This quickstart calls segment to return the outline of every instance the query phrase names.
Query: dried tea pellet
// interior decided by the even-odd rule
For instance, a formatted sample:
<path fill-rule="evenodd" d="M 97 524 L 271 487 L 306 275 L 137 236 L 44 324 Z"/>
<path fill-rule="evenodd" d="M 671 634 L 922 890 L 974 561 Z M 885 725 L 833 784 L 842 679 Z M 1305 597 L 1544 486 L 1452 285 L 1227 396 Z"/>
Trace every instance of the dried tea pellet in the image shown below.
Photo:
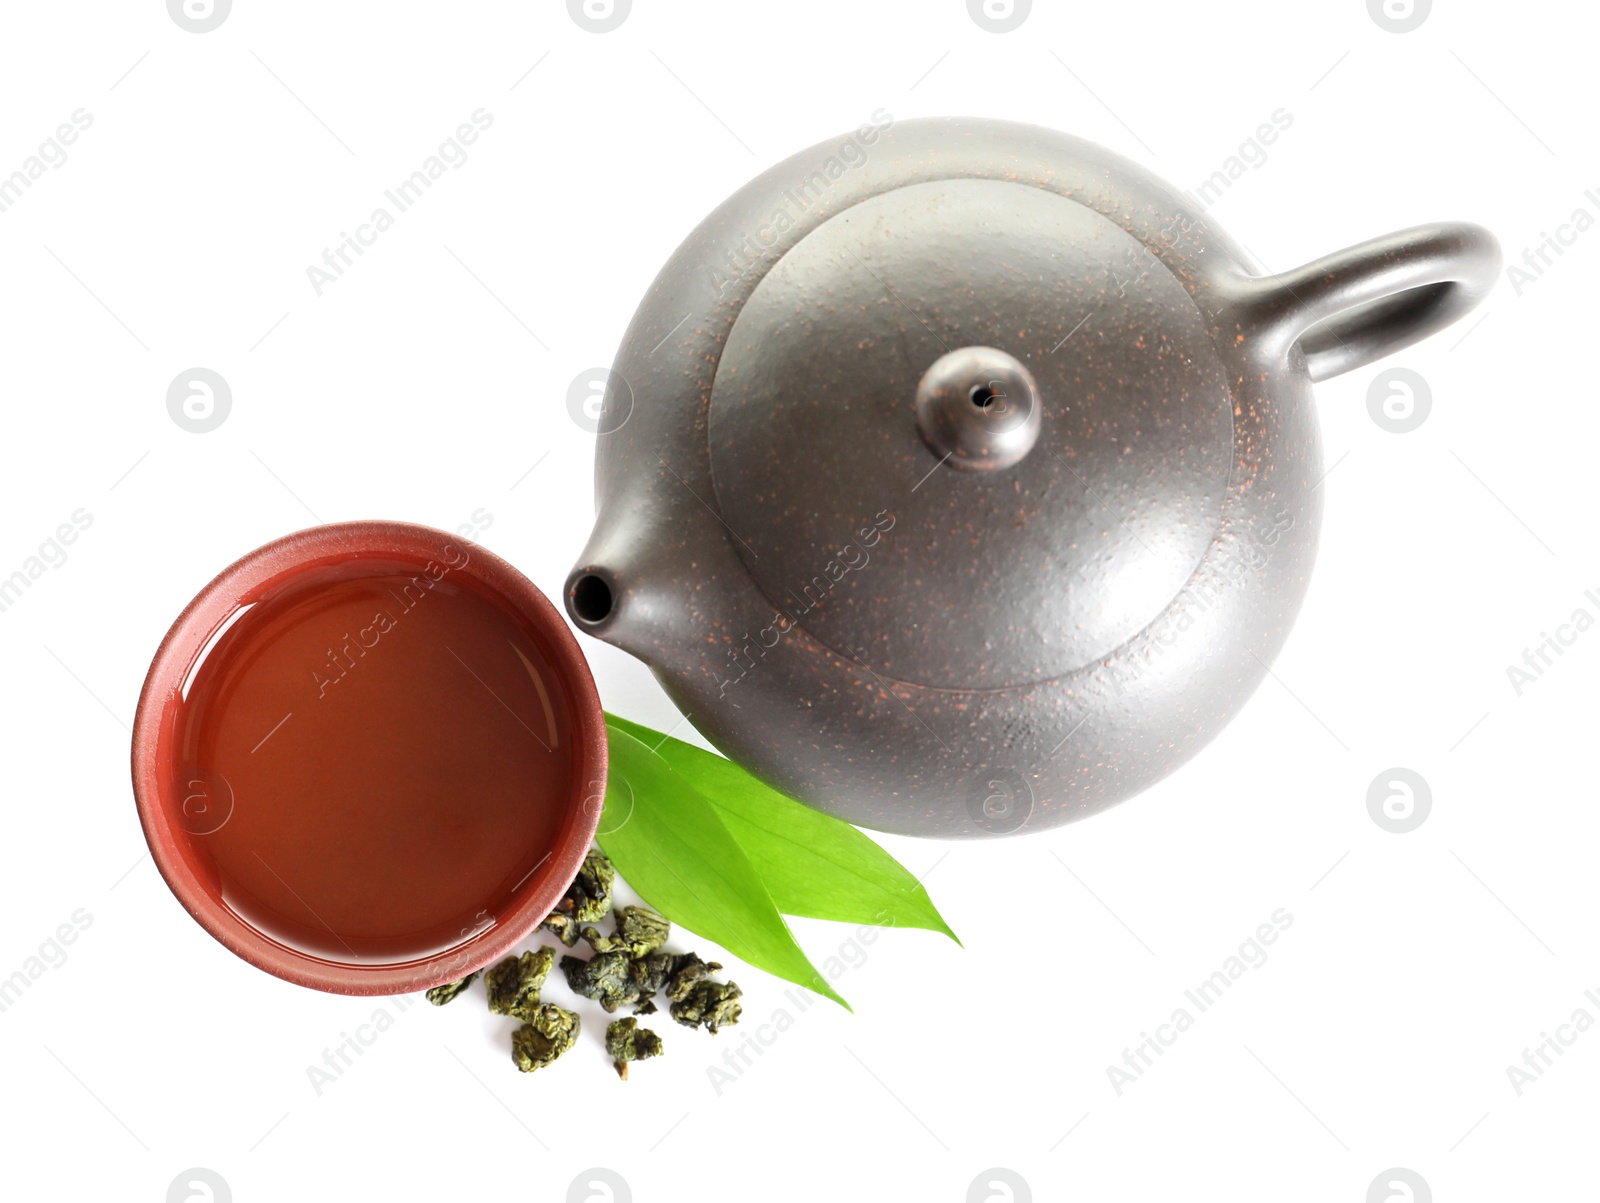
<path fill-rule="evenodd" d="M 583 927 L 581 935 L 597 952 L 623 951 L 636 960 L 660 949 L 670 934 L 670 922 L 649 908 L 630 905 L 615 912 L 615 935 L 605 935 L 593 926 Z"/>
<path fill-rule="evenodd" d="M 601 849 L 595 848 L 588 853 L 575 879 L 541 926 L 555 934 L 567 947 L 572 947 L 580 936 L 579 924 L 595 922 L 604 916 L 610 908 L 616 870 Z"/>
<path fill-rule="evenodd" d="M 642 995 L 640 984 L 633 974 L 634 962 L 625 951 L 603 952 L 586 961 L 575 956 L 564 956 L 560 963 L 568 985 L 576 994 L 599 1002 L 608 1013 L 616 1011 L 621 1005 L 638 1002 Z"/>
<path fill-rule="evenodd" d="M 737 984 L 732 982 L 724 983 L 701 979 L 694 983 L 681 998 L 673 1001 L 670 1007 L 671 1017 L 682 1025 L 692 1027 L 704 1026 L 711 1034 L 716 1034 L 721 1026 L 737 1024 L 742 1010 L 739 1000 L 741 992 Z"/>
<path fill-rule="evenodd" d="M 687 953 L 678 957 L 674 962 L 669 979 L 665 986 L 667 997 L 672 1001 L 678 1001 L 686 997 L 696 983 L 721 970 L 722 966 L 715 962 L 705 962 L 697 954 Z"/>
<path fill-rule="evenodd" d="M 512 1036 L 512 1054 L 514 1062 L 522 1072 L 531 1072 L 546 1067 L 558 1059 L 574 1044 L 581 1029 L 579 1015 L 554 1005 L 543 1005 L 534 1011 L 529 1021 L 519 1028 Z"/>
<path fill-rule="evenodd" d="M 540 990 L 552 967 L 555 952 L 547 946 L 534 951 L 525 952 L 519 957 L 507 957 L 486 972 L 485 981 L 489 1011 L 528 1021 L 540 1006 Z"/>
<path fill-rule="evenodd" d="M 541 924 L 541 928 L 551 933 L 566 947 L 573 947 L 580 937 L 579 924 L 568 916 L 552 912 Z"/>
<path fill-rule="evenodd" d="M 436 1006 L 442 1006 L 452 1001 L 462 993 L 477 976 L 477 970 L 457 981 L 443 984 L 429 989 L 426 993 L 427 1001 Z"/>
<path fill-rule="evenodd" d="M 658 1056 L 664 1052 L 661 1037 L 649 1029 L 638 1027 L 638 1020 L 630 1017 L 613 1021 L 608 1026 L 606 1033 L 606 1051 L 613 1059 L 614 1067 L 622 1080 L 628 1080 L 628 1063 Z"/>
<path fill-rule="evenodd" d="M 640 1001 L 636 1007 L 636 1013 L 649 1013 L 655 1010 L 652 1000 L 667 984 L 680 958 L 674 954 L 658 951 L 634 960 L 630 967 L 630 972 L 639 989 Z"/>

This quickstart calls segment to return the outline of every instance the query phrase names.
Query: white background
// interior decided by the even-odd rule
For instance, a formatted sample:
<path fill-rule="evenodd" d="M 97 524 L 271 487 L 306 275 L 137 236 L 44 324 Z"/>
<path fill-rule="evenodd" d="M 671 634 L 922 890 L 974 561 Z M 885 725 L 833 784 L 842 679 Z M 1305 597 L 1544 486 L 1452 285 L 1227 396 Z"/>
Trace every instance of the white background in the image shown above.
<path fill-rule="evenodd" d="M 886 932 L 838 983 L 856 1014 L 817 1001 L 720 1095 L 706 1069 L 789 1002 L 782 984 L 745 968 L 746 1023 L 714 1039 L 664 1024 L 669 1053 L 619 1084 L 591 1031 L 559 1067 L 525 1078 L 508 1062 L 508 1027 L 469 997 L 444 1010 L 413 1006 L 320 1096 L 306 1070 L 382 1003 L 298 990 L 239 962 L 184 915 L 145 855 L 128 783 L 128 727 L 149 656 L 183 603 L 233 557 L 310 522 L 386 516 L 451 528 L 493 515 L 476 537 L 555 595 L 589 531 L 592 442 L 566 415 L 568 382 L 609 361 L 633 308 L 666 256 L 703 215 L 760 169 L 887 108 L 897 119 L 958 112 L 1025 120 L 1085 135 L 1193 189 L 1281 107 L 1294 123 L 1210 212 L 1274 271 L 1415 222 L 1464 218 L 1492 228 L 1514 261 L 1581 206 L 1598 216 L 1591 7 L 1442 2 L 1414 33 L 1380 29 L 1361 2 L 1040 4 L 1017 32 L 986 33 L 958 0 L 766 4 L 641 1 L 615 33 L 587 33 L 553 0 L 442 6 L 240 0 L 218 30 L 194 35 L 146 1 L 8 5 L 0 48 L 0 175 L 10 173 L 80 107 L 94 123 L 0 218 L 6 392 L 0 577 L 81 507 L 94 523 L 0 620 L 7 792 L 0 855 L 0 978 L 81 908 L 93 922 L 0 1019 L 5 1196 L 160 1201 L 186 1166 L 214 1170 L 238 1201 L 502 1196 L 560 1200 L 585 1166 L 612 1167 L 639 1201 L 692 1197 L 962 1200 L 988 1166 L 1021 1176 L 1012 1198 L 1359 1200 L 1386 1167 L 1414 1169 L 1440 1199 L 1575 1198 L 1592 1189 L 1600 1033 L 1585 1033 L 1519 1098 L 1505 1071 L 1600 988 L 1592 921 L 1596 820 L 1592 726 L 1600 633 L 1588 633 L 1519 698 L 1505 671 L 1600 586 L 1591 532 L 1598 416 L 1592 369 L 1600 232 L 1588 231 L 1519 296 L 1504 278 L 1483 312 L 1392 360 L 1427 379 L 1434 409 L 1415 433 L 1386 433 L 1367 414 L 1371 367 L 1317 387 L 1328 465 L 1322 550 L 1307 604 L 1273 676 L 1216 744 L 1155 790 L 1089 822 L 1022 839 L 952 844 L 883 839 L 926 883 L 966 948 L 923 932 Z M 472 151 L 320 298 L 305 271 L 480 106 L 495 117 Z M 1229 993 L 1119 1096 L 1106 1071 L 1280 907 L 1294 923 Z M 677 717 L 642 665 L 584 638 L 606 705 L 664 729 Z M 1433 788 L 1433 812 L 1412 834 L 1386 833 L 1367 814 L 1368 783 L 1392 765 L 1414 768 Z M 166 386 L 194 365 L 220 371 L 234 391 L 227 422 L 198 436 L 168 418 Z M 849 943 L 851 929 L 797 920 L 798 937 L 819 962 Z"/>

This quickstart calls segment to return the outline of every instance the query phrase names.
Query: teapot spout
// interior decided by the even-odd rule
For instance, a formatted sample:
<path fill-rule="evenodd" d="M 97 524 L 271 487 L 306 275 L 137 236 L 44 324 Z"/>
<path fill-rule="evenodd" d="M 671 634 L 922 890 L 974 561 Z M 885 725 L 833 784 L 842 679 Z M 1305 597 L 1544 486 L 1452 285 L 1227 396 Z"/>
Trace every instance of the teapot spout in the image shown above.
<path fill-rule="evenodd" d="M 673 628 L 680 620 L 681 603 L 670 600 L 670 571 L 663 582 L 662 566 L 653 562 L 652 546 L 638 522 L 611 523 L 602 515 L 582 556 L 566 580 L 563 597 L 567 612 L 578 629 L 616 646 L 653 666 L 660 660 L 660 648 L 670 640 Z"/>
<path fill-rule="evenodd" d="M 576 570 L 568 577 L 565 594 L 567 609 L 574 621 L 592 633 L 599 634 L 613 624 L 617 611 L 614 572 L 602 566 L 590 565 Z"/>

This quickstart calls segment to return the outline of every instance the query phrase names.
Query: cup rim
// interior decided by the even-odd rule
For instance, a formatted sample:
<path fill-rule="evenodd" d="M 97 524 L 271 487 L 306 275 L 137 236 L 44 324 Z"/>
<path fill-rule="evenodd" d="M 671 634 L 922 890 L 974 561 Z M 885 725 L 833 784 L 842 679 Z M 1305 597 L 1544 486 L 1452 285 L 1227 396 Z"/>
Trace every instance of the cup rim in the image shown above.
<path fill-rule="evenodd" d="M 400 521 L 358 520 L 307 528 L 268 542 L 234 561 L 200 590 L 165 633 L 142 686 L 132 729 L 131 764 L 133 793 L 143 833 L 158 870 L 183 907 L 212 936 L 245 961 L 294 984 L 339 994 L 371 996 L 413 993 L 462 978 L 513 951 L 547 916 L 575 877 L 594 839 L 603 807 L 607 757 L 604 715 L 590 668 L 567 622 L 542 591 L 507 561 L 478 544 L 436 528 Z M 549 872 L 539 875 L 490 929 L 444 952 L 400 964 L 343 963 L 292 949 L 265 935 L 232 912 L 201 883 L 184 849 L 185 834 L 174 825 L 165 803 L 170 756 L 163 758 L 163 726 L 194 663 L 241 601 L 314 565 L 390 554 L 431 559 L 446 545 L 465 543 L 473 548 L 466 574 L 499 595 L 548 639 L 545 650 L 569 694 L 577 764 Z"/>

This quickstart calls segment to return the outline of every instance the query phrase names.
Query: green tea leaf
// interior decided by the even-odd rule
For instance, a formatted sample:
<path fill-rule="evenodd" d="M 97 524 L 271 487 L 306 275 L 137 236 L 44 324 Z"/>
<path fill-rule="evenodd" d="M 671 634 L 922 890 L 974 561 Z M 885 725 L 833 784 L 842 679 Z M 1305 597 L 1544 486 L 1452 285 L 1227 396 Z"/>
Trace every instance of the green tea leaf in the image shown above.
<path fill-rule="evenodd" d="M 711 802 L 764 881 L 777 909 L 784 914 L 852 923 L 914 927 L 940 932 L 959 942 L 913 874 L 864 833 L 848 823 L 807 806 L 771 788 L 728 759 L 608 713 L 607 722 L 655 749 L 661 758 Z"/>
<path fill-rule="evenodd" d="M 620 727 L 608 724 L 610 770 L 598 841 L 619 872 L 654 910 L 685 928 L 716 943 L 754 967 L 817 992 L 849 1008 L 806 957 L 771 898 L 761 877 L 724 823 L 717 809 L 649 747 Z"/>

